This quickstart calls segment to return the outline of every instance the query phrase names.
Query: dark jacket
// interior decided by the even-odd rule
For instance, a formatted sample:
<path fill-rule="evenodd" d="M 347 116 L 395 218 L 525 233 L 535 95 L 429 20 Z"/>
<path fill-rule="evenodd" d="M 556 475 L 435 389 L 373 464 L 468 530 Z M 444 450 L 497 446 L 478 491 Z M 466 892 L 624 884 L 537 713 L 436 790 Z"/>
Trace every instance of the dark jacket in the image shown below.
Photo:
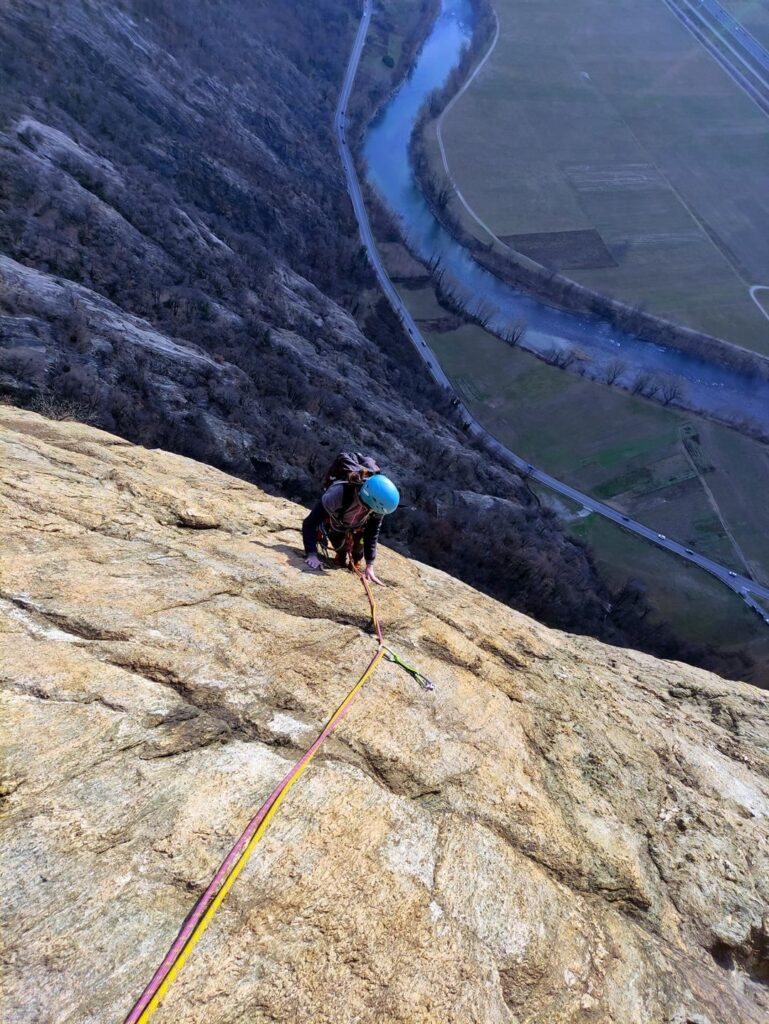
<path fill-rule="evenodd" d="M 383 516 L 370 509 L 360 501 L 354 488 L 338 480 L 330 486 L 313 508 L 302 524 L 303 541 L 306 555 L 317 553 L 316 531 L 324 523 L 331 536 L 332 543 L 337 544 L 337 537 L 341 540 L 346 533 L 363 533 L 363 552 L 368 565 L 376 559 L 377 543 L 382 524 Z"/>

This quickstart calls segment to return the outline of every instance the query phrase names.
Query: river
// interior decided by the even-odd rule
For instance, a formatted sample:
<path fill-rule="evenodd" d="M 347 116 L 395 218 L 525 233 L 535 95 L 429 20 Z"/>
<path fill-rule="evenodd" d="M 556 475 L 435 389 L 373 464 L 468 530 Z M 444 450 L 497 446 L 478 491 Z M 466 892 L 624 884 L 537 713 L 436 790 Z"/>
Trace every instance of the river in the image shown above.
<path fill-rule="evenodd" d="M 409 142 L 419 110 L 428 95 L 443 84 L 471 38 L 473 15 L 469 0 L 443 0 L 442 10 L 420 52 L 408 78 L 387 103 L 368 130 L 364 144 L 368 180 L 400 222 L 403 233 L 411 250 L 425 261 L 439 260 L 445 269 L 445 281 L 471 311 L 481 303 L 490 313 L 489 328 L 496 333 L 504 333 L 522 323 L 526 326 L 523 348 L 546 356 L 555 351 L 574 351 L 581 357 L 572 367 L 600 380 L 617 359 L 626 367 L 620 380 L 630 383 L 642 373 L 678 383 L 682 392 L 681 406 L 704 411 L 721 419 L 753 422 L 769 434 L 769 382 L 759 381 L 621 331 L 598 317 L 551 307 L 499 280 L 475 262 L 464 248 L 439 224 L 418 186 L 408 155 Z"/>

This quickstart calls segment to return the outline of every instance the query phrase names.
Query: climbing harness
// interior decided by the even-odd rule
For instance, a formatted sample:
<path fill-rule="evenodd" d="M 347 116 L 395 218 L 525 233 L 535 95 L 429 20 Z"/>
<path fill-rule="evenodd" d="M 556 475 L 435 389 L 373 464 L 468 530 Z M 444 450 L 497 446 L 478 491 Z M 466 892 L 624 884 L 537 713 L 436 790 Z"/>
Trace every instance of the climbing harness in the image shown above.
<path fill-rule="evenodd" d="M 418 671 L 385 646 L 374 597 L 369 582 L 354 564 L 351 569 L 364 586 L 370 609 L 371 623 L 377 638 L 377 650 L 356 683 L 330 717 L 313 743 L 273 790 L 224 859 L 207 888 L 193 908 L 151 980 L 125 1019 L 123 1024 L 146 1024 L 150 1020 L 176 976 L 197 944 L 217 910 L 246 864 L 287 794 L 305 771 L 321 746 L 346 716 L 365 683 L 384 659 L 399 665 L 426 689 L 433 689 L 433 684 Z"/>
<path fill-rule="evenodd" d="M 329 520 L 324 520 L 318 527 L 316 533 L 316 545 L 327 560 L 332 560 L 332 552 L 337 565 L 350 567 L 358 575 L 359 571 L 358 563 L 354 560 L 353 553 L 357 539 L 362 536 L 363 530 L 359 528 L 346 530 L 343 543 L 338 547 L 333 544 L 329 532 Z"/>

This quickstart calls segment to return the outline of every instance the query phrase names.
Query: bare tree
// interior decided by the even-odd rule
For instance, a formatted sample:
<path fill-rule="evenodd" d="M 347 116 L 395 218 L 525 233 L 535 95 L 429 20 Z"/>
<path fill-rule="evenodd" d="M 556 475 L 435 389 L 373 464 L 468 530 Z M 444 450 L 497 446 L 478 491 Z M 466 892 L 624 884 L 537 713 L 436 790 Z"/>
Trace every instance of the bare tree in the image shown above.
<path fill-rule="evenodd" d="M 659 378 L 653 375 L 649 375 L 641 392 L 646 398 L 654 398 L 660 390 L 661 386 L 661 382 Z"/>
<path fill-rule="evenodd" d="M 524 337 L 526 330 L 526 323 L 519 321 L 514 324 L 506 331 L 501 334 L 502 340 L 512 347 L 518 346 Z"/>
<path fill-rule="evenodd" d="M 623 360 L 616 358 L 609 363 L 605 371 L 605 380 L 608 385 L 612 385 L 623 375 L 627 368 L 627 364 Z"/>
<path fill-rule="evenodd" d="M 667 405 L 682 398 L 683 390 L 679 382 L 672 378 L 667 378 L 660 384 L 660 392 L 663 403 Z"/>
<path fill-rule="evenodd" d="M 428 266 L 431 275 L 439 288 L 441 288 L 446 272 L 446 268 L 438 256 L 437 256 L 430 259 Z"/>
<path fill-rule="evenodd" d="M 647 388 L 651 379 L 650 375 L 643 370 L 635 379 L 631 389 L 634 395 L 645 394 Z"/>
<path fill-rule="evenodd" d="M 563 369 L 569 368 L 577 360 L 577 353 L 572 349 L 566 348 L 562 349 L 552 348 L 544 355 L 545 360 L 556 367 Z"/>
<path fill-rule="evenodd" d="M 493 305 L 485 300 L 480 300 L 474 308 L 470 312 L 472 316 L 482 328 L 486 329 L 494 313 L 494 309 Z"/>

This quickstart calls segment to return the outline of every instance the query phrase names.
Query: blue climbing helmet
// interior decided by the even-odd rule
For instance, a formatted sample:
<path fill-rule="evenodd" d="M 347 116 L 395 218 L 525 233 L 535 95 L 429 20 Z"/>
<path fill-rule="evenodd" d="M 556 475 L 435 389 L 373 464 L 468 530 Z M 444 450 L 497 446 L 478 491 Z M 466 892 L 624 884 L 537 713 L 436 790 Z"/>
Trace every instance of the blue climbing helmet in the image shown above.
<path fill-rule="evenodd" d="M 380 474 L 375 474 L 366 480 L 361 487 L 359 493 L 360 500 L 373 511 L 382 515 L 391 513 L 398 507 L 400 497 L 398 490 L 389 478 Z"/>

